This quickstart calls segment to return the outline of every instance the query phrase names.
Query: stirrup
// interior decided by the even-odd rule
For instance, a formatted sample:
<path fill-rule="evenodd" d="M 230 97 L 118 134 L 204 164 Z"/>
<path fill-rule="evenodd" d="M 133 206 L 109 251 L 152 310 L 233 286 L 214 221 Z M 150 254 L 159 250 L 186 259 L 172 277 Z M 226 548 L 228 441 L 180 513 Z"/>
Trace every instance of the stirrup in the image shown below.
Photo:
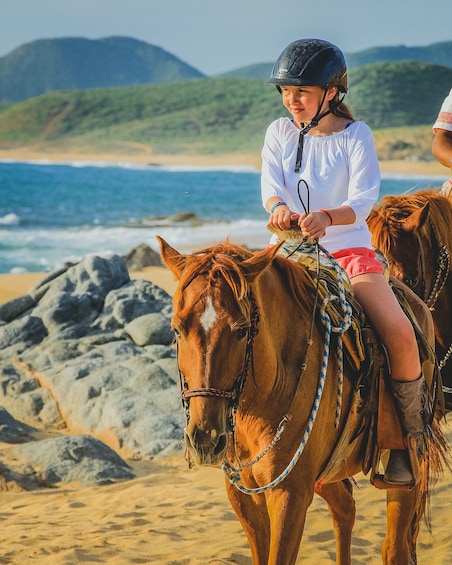
<path fill-rule="evenodd" d="M 411 464 L 408 452 L 407 450 L 391 450 L 388 463 L 385 470 L 384 477 L 384 481 L 392 485 L 404 486 L 408 486 L 412 485 L 414 478 L 412 472 Z"/>

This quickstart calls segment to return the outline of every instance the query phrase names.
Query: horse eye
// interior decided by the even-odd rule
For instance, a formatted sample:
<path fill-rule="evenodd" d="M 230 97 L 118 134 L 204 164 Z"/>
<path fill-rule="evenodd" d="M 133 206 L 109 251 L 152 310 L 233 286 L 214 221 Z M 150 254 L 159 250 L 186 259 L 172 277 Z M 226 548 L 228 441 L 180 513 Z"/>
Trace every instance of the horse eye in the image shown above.
<path fill-rule="evenodd" d="M 246 328 L 239 328 L 235 331 L 235 335 L 236 335 L 238 339 L 242 339 L 246 337 L 248 333 L 248 329 Z"/>
<path fill-rule="evenodd" d="M 176 328 L 172 328 L 175 335 L 175 338 L 178 339 L 182 336 L 181 335 L 180 331 Z"/>

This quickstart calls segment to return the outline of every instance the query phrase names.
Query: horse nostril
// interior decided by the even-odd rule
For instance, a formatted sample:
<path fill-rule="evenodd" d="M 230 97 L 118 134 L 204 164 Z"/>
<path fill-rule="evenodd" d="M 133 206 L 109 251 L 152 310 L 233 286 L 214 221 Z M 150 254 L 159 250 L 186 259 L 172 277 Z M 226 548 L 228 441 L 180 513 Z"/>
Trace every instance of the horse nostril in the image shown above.
<path fill-rule="evenodd" d="M 225 434 L 221 434 L 218 439 L 217 443 L 214 450 L 214 454 L 217 455 L 221 453 L 225 450 L 227 443 L 227 435 Z"/>

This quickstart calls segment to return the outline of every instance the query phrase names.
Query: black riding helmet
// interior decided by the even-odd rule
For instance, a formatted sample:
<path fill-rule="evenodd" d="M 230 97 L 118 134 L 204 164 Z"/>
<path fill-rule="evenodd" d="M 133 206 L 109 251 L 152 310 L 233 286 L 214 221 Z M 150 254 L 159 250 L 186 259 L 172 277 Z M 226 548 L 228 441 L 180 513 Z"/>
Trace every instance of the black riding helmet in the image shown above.
<path fill-rule="evenodd" d="M 304 137 L 322 118 L 331 113 L 332 109 L 331 104 L 329 109 L 321 114 L 320 112 L 328 89 L 332 87 L 337 87 L 339 92 L 346 94 L 348 87 L 346 61 L 341 50 L 333 44 L 327 41 L 318 39 L 302 39 L 293 42 L 286 47 L 278 58 L 272 69 L 271 76 L 266 82 L 275 85 L 279 92 L 281 92 L 281 86 L 318 86 L 324 89 L 324 95 L 316 114 L 309 124 L 303 126 L 300 132 L 297 155 L 294 172 L 299 172 L 301 165 L 303 151 Z"/>
<path fill-rule="evenodd" d="M 326 89 L 336 86 L 340 92 L 346 93 L 348 88 L 347 77 L 347 69 L 344 56 L 340 49 L 328 41 L 317 39 L 302 39 L 293 42 L 283 50 L 273 67 L 271 75 L 267 83 L 279 86 L 319 86 Z"/>

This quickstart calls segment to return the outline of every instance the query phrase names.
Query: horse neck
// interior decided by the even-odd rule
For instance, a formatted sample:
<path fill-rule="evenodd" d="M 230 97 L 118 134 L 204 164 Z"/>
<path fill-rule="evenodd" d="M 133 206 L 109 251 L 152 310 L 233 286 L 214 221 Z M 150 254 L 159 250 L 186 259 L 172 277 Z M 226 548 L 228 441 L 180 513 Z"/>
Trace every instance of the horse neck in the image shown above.
<path fill-rule="evenodd" d="M 260 314 L 259 329 L 254 346 L 254 366 L 256 378 L 261 381 L 257 384 L 263 396 L 273 396 L 276 391 L 283 396 L 286 394 L 293 395 L 301 374 L 302 365 L 305 360 L 309 340 L 318 333 L 318 328 L 314 325 L 313 329 L 314 335 L 311 335 L 311 324 L 314 311 L 313 288 L 307 285 L 309 279 L 301 277 L 294 277 L 294 273 L 272 268 L 262 274 L 253 286 L 253 291 Z M 316 348 L 320 339 L 316 339 Z"/>

